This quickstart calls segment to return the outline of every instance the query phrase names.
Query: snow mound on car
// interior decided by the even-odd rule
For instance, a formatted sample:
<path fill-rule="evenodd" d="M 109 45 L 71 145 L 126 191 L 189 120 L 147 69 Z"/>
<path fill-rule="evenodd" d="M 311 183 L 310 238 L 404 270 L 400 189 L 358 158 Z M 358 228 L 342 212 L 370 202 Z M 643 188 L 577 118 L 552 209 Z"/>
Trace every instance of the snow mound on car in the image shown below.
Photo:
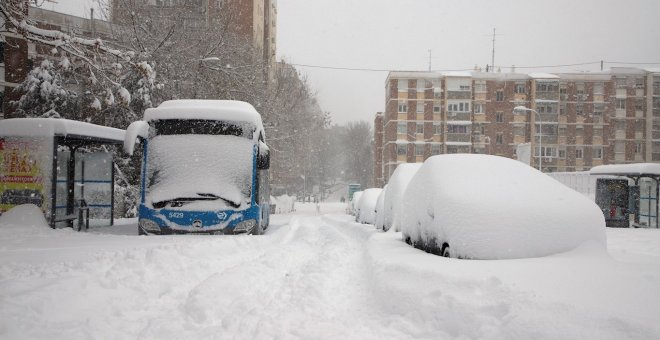
<path fill-rule="evenodd" d="M 389 180 L 387 189 L 385 193 L 383 215 L 383 230 L 388 231 L 391 227 L 395 227 L 395 231 L 400 231 L 399 220 L 401 215 L 402 199 L 403 195 L 408 184 L 413 177 L 422 165 L 421 163 L 405 163 L 397 166 Z"/>
<path fill-rule="evenodd" d="M 572 250 L 587 241 L 595 241 L 605 246 L 605 224 L 603 214 L 595 203 L 550 177 L 518 161 L 496 156 L 463 154 L 433 156 L 427 160 L 410 182 L 404 194 L 403 216 L 401 221 L 404 239 L 408 237 L 419 246 L 428 250 L 434 246 L 441 248 L 446 241 L 449 245 L 453 257 L 480 259 L 498 259 L 540 257 Z"/>
<path fill-rule="evenodd" d="M 361 223 L 370 224 L 374 224 L 376 219 L 376 213 L 375 211 L 377 203 L 378 198 L 382 191 L 382 189 L 378 188 L 369 188 L 364 191 L 359 198 L 356 215 L 356 221 Z"/>

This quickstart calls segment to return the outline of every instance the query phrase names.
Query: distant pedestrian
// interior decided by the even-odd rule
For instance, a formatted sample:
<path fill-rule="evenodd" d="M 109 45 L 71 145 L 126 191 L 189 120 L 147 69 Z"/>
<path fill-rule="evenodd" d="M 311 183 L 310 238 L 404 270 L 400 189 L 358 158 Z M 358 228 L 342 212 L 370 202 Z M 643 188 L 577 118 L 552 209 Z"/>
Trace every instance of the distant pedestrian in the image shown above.
<path fill-rule="evenodd" d="M 320 204 L 320 202 L 317 202 L 316 205 L 316 211 L 317 215 L 320 214 L 321 209 Z"/>

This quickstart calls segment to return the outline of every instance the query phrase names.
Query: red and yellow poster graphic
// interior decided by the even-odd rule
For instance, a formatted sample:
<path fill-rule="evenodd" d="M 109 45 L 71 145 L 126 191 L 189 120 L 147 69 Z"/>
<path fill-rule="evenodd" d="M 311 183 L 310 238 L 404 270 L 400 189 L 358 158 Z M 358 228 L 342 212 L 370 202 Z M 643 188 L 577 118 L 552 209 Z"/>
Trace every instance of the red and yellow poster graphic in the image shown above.
<path fill-rule="evenodd" d="M 43 175 L 36 161 L 40 146 L 39 141 L 32 141 L 17 139 L 0 138 L 0 212 L 6 211 L 17 205 L 26 204 L 35 204 L 43 209 L 44 197 Z"/>

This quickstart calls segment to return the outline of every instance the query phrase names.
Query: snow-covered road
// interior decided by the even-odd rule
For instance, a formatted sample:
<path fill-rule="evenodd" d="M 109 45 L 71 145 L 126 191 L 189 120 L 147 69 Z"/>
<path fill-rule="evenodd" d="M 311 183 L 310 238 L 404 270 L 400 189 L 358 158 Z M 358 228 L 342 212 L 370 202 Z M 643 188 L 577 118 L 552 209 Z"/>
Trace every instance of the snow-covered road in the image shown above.
<path fill-rule="evenodd" d="M 79 233 L 68 230 L 28 229 L 20 231 L 0 225 L 0 338 L 83 339 L 175 338 L 304 339 L 403 339 L 408 338 L 583 339 L 660 338 L 660 232 L 656 230 L 608 230 L 608 252 L 590 244 L 567 254 L 535 259 L 496 261 L 474 261 L 447 259 L 423 253 L 401 242 L 399 233 L 379 233 L 371 226 L 355 224 L 342 211 L 344 205 L 330 204 L 322 206 L 323 215 L 317 215 L 313 205 L 301 206 L 295 214 L 273 216 L 271 227 L 264 236 L 188 236 L 136 237 L 134 224 Z"/>

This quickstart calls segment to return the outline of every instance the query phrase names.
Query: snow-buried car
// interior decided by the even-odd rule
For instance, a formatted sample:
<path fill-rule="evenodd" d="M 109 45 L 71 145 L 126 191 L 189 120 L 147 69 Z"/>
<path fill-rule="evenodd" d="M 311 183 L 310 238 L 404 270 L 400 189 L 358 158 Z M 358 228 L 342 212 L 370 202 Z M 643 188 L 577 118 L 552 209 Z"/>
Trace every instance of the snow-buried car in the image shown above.
<path fill-rule="evenodd" d="M 403 239 L 413 246 L 438 255 L 470 259 L 507 259 L 545 256 L 571 250 L 587 241 L 595 241 L 605 246 L 605 226 L 603 214 L 594 202 L 539 171 L 518 161 L 496 156 L 465 154 L 435 156 L 427 159 L 409 183 L 404 195 L 401 221 Z"/>
<path fill-rule="evenodd" d="M 378 198 L 382 191 L 382 189 L 378 188 L 370 188 L 363 191 L 361 195 L 357 204 L 356 215 L 356 222 L 364 224 L 375 224 L 376 216 L 376 207 Z"/>

